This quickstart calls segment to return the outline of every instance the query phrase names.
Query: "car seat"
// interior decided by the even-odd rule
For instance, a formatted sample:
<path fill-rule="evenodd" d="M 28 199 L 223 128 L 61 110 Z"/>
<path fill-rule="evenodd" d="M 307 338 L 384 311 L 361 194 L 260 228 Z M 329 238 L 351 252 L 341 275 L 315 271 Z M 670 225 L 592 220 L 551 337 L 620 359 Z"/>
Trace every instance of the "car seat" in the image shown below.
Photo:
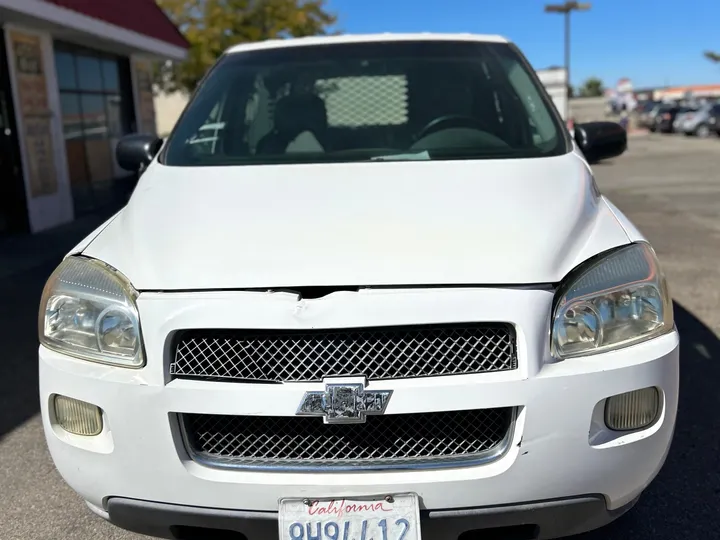
<path fill-rule="evenodd" d="M 320 151 L 326 149 L 327 113 L 324 101 L 320 97 L 310 94 L 292 95 L 281 98 L 275 106 L 273 130 L 262 138 L 258 143 L 256 153 L 261 155 L 284 154 L 288 150 L 288 146 L 296 140 L 302 134 L 310 134 L 320 146 Z M 294 143 L 294 151 L 303 151 L 302 147 Z M 308 150 L 317 151 L 317 144 L 312 144 Z"/>

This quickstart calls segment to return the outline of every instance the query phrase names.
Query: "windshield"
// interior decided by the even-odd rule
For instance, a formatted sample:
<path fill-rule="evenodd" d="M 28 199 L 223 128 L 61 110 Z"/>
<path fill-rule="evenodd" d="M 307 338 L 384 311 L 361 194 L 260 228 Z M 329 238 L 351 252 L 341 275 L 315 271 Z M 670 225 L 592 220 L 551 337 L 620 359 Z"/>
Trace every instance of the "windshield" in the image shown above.
<path fill-rule="evenodd" d="M 226 54 L 210 72 L 180 118 L 160 158 L 169 166 L 195 166 L 404 160 L 529 158 L 558 155 L 569 152 L 568 136 L 551 101 L 523 57 L 509 44 L 465 41 L 398 41 L 296 46 Z"/>

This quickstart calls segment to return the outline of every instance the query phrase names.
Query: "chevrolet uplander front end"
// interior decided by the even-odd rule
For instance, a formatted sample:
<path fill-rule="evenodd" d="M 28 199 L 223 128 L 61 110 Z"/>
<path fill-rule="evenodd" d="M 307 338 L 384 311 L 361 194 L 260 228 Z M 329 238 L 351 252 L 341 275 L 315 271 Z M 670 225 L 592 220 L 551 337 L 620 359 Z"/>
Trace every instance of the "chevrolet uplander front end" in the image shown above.
<path fill-rule="evenodd" d="M 468 531 L 506 530 L 514 538 L 556 538 L 603 526 L 631 508 L 662 467 L 672 440 L 678 397 L 678 339 L 668 287 L 653 249 L 622 213 L 598 192 L 589 167 L 523 56 L 509 42 L 493 36 L 381 36 L 302 39 L 241 46 L 228 51 L 208 74 L 166 142 L 134 136 L 120 143 L 117 157 L 123 166 L 144 170 L 128 205 L 70 252 L 47 282 L 40 305 L 40 396 L 47 443 L 59 472 L 95 513 L 126 529 L 164 538 L 199 538 L 218 530 L 246 539 L 341 540 L 455 538 Z"/>

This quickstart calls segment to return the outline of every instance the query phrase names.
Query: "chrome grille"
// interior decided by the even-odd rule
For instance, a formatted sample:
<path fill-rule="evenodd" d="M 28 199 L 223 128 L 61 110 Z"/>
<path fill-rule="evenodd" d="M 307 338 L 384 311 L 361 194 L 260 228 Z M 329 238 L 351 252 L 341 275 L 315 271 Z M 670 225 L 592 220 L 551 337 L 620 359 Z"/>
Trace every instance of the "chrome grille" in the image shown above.
<path fill-rule="evenodd" d="M 514 328 L 506 324 L 465 324 L 399 327 L 358 328 L 335 330 L 292 331 L 278 330 L 190 330 L 182 332 L 176 341 L 170 373 L 175 377 L 272 382 L 294 381 L 319 382 L 325 377 L 349 375 L 363 375 L 372 380 L 392 379 L 505 371 L 517 368 Z"/>
<path fill-rule="evenodd" d="M 324 424 L 322 418 L 245 416 L 190 414 L 179 415 L 189 453 L 198 462 L 217 467 L 309 469 L 337 469 L 400 468 L 456 465 L 461 462 L 481 462 L 501 455 L 509 443 L 514 416 L 514 408 L 489 409 L 377 416 L 368 418 L 365 424 Z"/>

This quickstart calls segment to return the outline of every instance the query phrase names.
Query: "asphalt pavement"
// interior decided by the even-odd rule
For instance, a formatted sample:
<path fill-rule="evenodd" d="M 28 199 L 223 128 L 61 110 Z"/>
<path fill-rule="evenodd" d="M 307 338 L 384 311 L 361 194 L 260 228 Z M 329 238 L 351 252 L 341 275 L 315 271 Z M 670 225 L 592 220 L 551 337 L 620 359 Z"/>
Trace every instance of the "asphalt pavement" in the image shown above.
<path fill-rule="evenodd" d="M 602 530 L 577 537 L 571 540 L 707 540 L 720 537 L 720 391 L 720 235 L 720 139 L 699 140 L 677 136 L 653 136 L 631 138 L 629 151 L 617 159 L 593 166 L 600 188 L 651 240 L 667 273 L 675 304 L 676 320 L 681 333 L 681 393 L 678 422 L 673 447 L 664 468 L 632 512 Z M 0 274 L 0 537 L 4 540 L 46 540 L 101 539 L 126 540 L 146 538 L 114 528 L 90 513 L 79 498 L 66 486 L 50 460 L 38 416 L 37 373 L 37 307 L 43 283 L 58 260 L 44 258 L 37 266 L 26 264 L 14 275 Z"/>

